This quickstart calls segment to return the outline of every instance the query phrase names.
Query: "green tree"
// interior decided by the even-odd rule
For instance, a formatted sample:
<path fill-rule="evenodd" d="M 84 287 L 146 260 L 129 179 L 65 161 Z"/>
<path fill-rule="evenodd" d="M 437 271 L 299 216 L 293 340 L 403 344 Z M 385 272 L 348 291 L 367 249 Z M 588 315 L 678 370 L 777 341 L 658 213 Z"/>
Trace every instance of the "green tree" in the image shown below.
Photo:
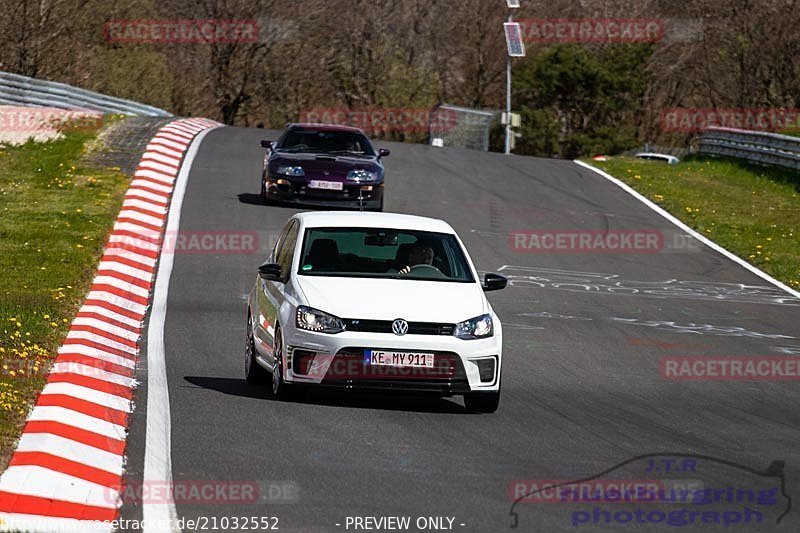
<path fill-rule="evenodd" d="M 554 46 L 543 50 L 527 61 L 515 79 L 517 90 L 516 106 L 523 115 L 522 137 L 517 143 L 516 153 L 551 157 L 570 158 L 595 152 L 617 152 L 636 145 L 641 109 L 647 83 L 646 62 L 652 51 L 648 45 L 614 45 L 606 47 L 593 47 L 571 44 Z"/>

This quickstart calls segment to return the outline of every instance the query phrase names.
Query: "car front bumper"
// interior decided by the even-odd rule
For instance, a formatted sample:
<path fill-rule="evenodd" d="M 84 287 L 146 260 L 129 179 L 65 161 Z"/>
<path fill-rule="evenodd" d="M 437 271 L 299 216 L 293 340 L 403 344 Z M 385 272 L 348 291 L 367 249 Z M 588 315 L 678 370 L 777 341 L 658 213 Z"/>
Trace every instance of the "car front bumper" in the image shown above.
<path fill-rule="evenodd" d="M 268 199 L 277 202 L 295 203 L 305 205 L 328 207 L 341 207 L 358 208 L 362 206 L 369 209 L 379 208 L 382 203 L 384 188 L 383 182 L 372 184 L 357 184 L 345 183 L 342 190 L 327 190 L 308 187 L 306 181 L 299 181 L 293 182 L 285 178 L 277 178 L 266 179 L 265 186 Z"/>
<path fill-rule="evenodd" d="M 464 340 L 448 335 L 403 335 L 346 331 L 338 334 L 322 334 L 286 327 L 285 332 L 286 357 L 284 377 L 288 383 L 366 390 L 394 390 L 421 393 L 433 393 L 444 396 L 476 392 L 494 392 L 500 390 L 501 352 L 501 334 L 486 339 Z M 434 367 L 426 369 L 365 364 L 365 350 L 378 350 L 434 354 Z"/>

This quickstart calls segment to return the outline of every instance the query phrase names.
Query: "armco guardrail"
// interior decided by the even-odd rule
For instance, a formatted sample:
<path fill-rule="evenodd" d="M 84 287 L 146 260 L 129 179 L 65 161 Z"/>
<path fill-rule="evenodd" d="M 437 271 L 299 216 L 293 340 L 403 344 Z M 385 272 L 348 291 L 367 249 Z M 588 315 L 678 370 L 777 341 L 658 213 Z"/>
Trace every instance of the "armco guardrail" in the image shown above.
<path fill-rule="evenodd" d="M 95 92 L 77 88 L 63 83 L 44 81 L 20 75 L 0 71 L 0 104 L 45 107 L 51 107 L 63 109 L 85 109 L 107 113 L 119 113 L 128 115 L 157 116 L 167 117 L 172 116 L 169 112 L 158 108 L 123 99 L 111 97 Z"/>
<path fill-rule="evenodd" d="M 779 134 L 736 129 L 732 128 L 709 128 L 704 130 L 699 139 L 699 153 L 740 158 L 750 161 L 765 164 L 777 165 L 800 170 L 800 138 Z"/>

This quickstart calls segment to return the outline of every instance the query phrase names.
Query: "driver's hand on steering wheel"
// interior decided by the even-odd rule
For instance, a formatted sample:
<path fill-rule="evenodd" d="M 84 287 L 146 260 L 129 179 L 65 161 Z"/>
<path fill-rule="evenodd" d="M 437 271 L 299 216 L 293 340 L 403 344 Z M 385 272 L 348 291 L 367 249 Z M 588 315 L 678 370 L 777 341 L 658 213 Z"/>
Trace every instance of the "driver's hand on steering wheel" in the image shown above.
<path fill-rule="evenodd" d="M 415 269 L 419 270 L 430 269 L 434 270 L 437 272 L 441 272 L 436 266 L 429 264 L 425 263 L 421 263 L 412 266 L 408 265 L 399 271 L 398 274 L 403 275 L 408 274 Z"/>

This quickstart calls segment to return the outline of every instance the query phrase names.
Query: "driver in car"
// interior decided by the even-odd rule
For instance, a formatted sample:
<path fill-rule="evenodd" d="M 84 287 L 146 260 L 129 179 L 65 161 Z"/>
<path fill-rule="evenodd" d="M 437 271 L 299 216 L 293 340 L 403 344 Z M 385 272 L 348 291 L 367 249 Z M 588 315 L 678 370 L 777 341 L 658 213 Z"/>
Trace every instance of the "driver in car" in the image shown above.
<path fill-rule="evenodd" d="M 414 268 L 421 265 L 430 266 L 432 267 L 434 256 L 434 252 L 431 246 L 419 243 L 415 243 L 409 252 L 409 264 L 400 270 L 398 274 L 407 274 Z"/>

